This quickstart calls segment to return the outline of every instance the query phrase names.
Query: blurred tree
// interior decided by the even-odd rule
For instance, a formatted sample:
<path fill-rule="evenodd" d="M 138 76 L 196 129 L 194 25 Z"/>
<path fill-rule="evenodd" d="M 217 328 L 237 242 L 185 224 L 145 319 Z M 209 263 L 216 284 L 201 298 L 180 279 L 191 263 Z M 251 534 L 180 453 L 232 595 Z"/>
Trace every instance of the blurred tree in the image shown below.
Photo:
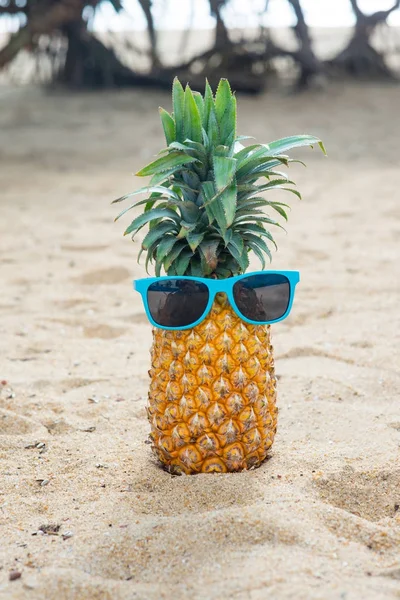
<path fill-rule="evenodd" d="M 40 38 L 45 35 L 51 36 L 60 32 L 67 42 L 67 50 L 64 63 L 54 78 L 71 87 L 106 87 L 132 85 L 144 85 L 169 86 L 174 75 L 178 74 L 190 81 L 195 87 L 204 84 L 204 76 L 208 76 L 212 82 L 223 76 L 230 76 L 234 88 L 254 92 L 260 91 L 264 84 L 261 76 L 252 72 L 253 63 L 260 60 L 260 55 L 247 50 L 244 44 L 232 44 L 221 10 L 230 0 L 208 0 L 211 14 L 216 18 L 215 42 L 212 48 L 184 64 L 168 67 L 163 65 L 158 53 L 157 42 L 157 35 L 152 12 L 152 0 L 137 0 L 145 15 L 150 43 L 150 58 L 151 66 L 147 73 L 136 72 L 122 63 L 112 48 L 108 47 L 88 29 L 88 24 L 83 15 L 87 8 L 94 10 L 101 4 L 102 0 L 27 0 L 23 7 L 21 0 L 0 0 L 0 15 L 21 15 L 25 18 L 17 32 L 12 34 L 8 42 L 0 51 L 0 69 L 11 62 L 20 51 L 27 48 L 31 50 L 38 46 Z M 118 14 L 123 8 L 120 0 L 108 0 Z M 202 68 L 193 70 L 194 64 L 202 64 Z"/>
<path fill-rule="evenodd" d="M 32 49 L 37 45 L 42 35 L 53 35 L 58 31 L 65 37 L 68 43 L 65 61 L 60 73 L 57 73 L 57 78 L 64 83 L 72 87 L 106 87 L 132 85 L 160 84 L 153 78 L 136 73 L 122 64 L 112 49 L 107 47 L 95 36 L 89 31 L 87 22 L 83 17 L 83 10 L 88 7 L 94 9 L 99 5 L 101 0 L 26 0 L 25 6 L 20 0 L 6 0 L 6 6 L 0 4 L 0 17 L 5 14 L 24 15 L 24 23 L 16 33 L 12 34 L 8 42 L 0 51 L 0 69 L 6 65 L 24 48 Z M 117 13 L 123 8 L 120 0 L 109 0 Z M 153 57 L 156 62 L 154 30 L 154 26 L 149 36 L 152 41 Z M 142 0 L 141 4 L 146 9 L 146 1 Z M 151 5 L 151 0 L 147 0 L 147 4 Z"/>
<path fill-rule="evenodd" d="M 265 38 L 260 45 L 255 42 L 250 42 L 244 37 L 239 41 L 233 42 L 230 37 L 229 32 L 223 17 L 222 11 L 225 6 L 229 4 L 229 0 L 208 0 L 210 13 L 216 20 L 214 42 L 212 47 L 182 64 L 174 66 L 171 71 L 190 82 L 192 87 L 202 88 L 206 76 L 214 88 L 221 77 L 227 77 L 234 89 L 243 90 L 249 93 L 257 93 L 264 89 L 266 68 L 265 63 Z"/>
<path fill-rule="evenodd" d="M 152 68 L 157 68 L 161 66 L 157 50 L 157 35 L 154 23 L 152 12 L 152 0 L 138 0 L 146 18 L 147 24 L 148 35 L 149 35 L 151 51 L 150 52 L 152 64 Z"/>
<path fill-rule="evenodd" d="M 215 48 L 221 48 L 230 47 L 231 43 L 229 36 L 228 30 L 222 17 L 221 13 L 221 9 L 227 4 L 227 0 L 209 0 L 210 11 L 211 15 L 215 17 L 216 21 L 215 36 L 215 42 L 214 44 Z"/>
<path fill-rule="evenodd" d="M 353 35 L 348 44 L 340 53 L 329 62 L 330 65 L 344 71 L 351 76 L 366 78 L 376 77 L 393 78 L 393 73 L 387 65 L 383 54 L 379 52 L 372 46 L 371 39 L 373 34 L 378 26 L 386 24 L 389 15 L 400 7 L 400 0 L 396 0 L 391 8 L 386 10 L 378 11 L 370 15 L 365 14 L 359 9 L 358 0 L 350 0 L 351 5 L 356 18 L 356 24 L 354 30 Z"/>
<path fill-rule="evenodd" d="M 322 67 L 321 63 L 314 53 L 312 40 L 308 26 L 306 22 L 300 0 L 289 0 L 290 3 L 295 13 L 297 21 L 293 28 L 297 39 L 299 43 L 299 49 L 297 53 L 297 60 L 300 66 L 300 75 L 297 84 L 298 88 L 302 89 L 309 86 L 311 81 L 322 72 Z"/>
<path fill-rule="evenodd" d="M 255 35 L 244 30 L 239 40 L 227 27 L 225 10 L 232 0 L 207 0 L 210 13 L 215 18 L 215 35 L 213 44 L 205 51 L 180 64 L 166 66 L 159 51 L 156 26 L 154 19 L 154 0 L 136 0 L 146 19 L 149 42 L 149 68 L 145 71 L 136 71 L 123 63 L 124 51 L 118 56 L 112 45 L 106 45 L 103 37 L 96 36 L 90 29 L 86 16 L 88 11 L 92 13 L 103 3 L 109 2 L 117 13 L 123 11 L 122 0 L 0 0 L 0 18 L 4 15 L 16 15 L 21 17 L 21 25 L 0 51 L 0 69 L 11 62 L 20 50 L 43 48 L 57 52 L 57 47 L 40 43 L 44 36 L 49 36 L 50 40 L 60 35 L 66 42 L 66 51 L 53 61 L 53 79 L 72 87 L 87 87 L 91 88 L 136 85 L 169 86 L 173 76 L 177 74 L 191 83 L 194 88 L 202 87 L 206 75 L 214 85 L 220 77 L 228 77 L 235 89 L 258 93 L 263 89 L 269 76 L 274 72 L 277 57 L 288 57 L 297 65 L 299 74 L 296 86 L 298 90 L 307 87 L 323 73 L 329 73 L 332 67 L 353 76 L 392 76 L 383 55 L 372 46 L 371 38 L 378 25 L 386 23 L 389 15 L 400 6 L 400 0 L 396 0 L 391 8 L 367 16 L 360 10 L 357 0 L 349 0 L 356 17 L 356 24 L 352 38 L 344 50 L 331 60 L 323 63 L 314 52 L 312 35 L 305 18 L 301 0 L 287 0 L 294 12 L 296 20 L 293 30 L 297 43 L 295 51 L 275 43 L 269 29 L 261 24 L 269 6 L 268 0 L 258 14 L 260 25 Z M 183 38 L 187 44 L 188 35 Z"/>

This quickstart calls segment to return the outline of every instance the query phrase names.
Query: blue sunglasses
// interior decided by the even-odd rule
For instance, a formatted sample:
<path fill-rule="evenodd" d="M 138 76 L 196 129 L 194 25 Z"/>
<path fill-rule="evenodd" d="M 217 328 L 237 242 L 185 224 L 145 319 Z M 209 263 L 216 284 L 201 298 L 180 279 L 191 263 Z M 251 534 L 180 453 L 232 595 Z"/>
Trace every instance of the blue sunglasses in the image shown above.
<path fill-rule="evenodd" d="M 269 324 L 281 321 L 289 315 L 293 302 L 295 286 L 300 280 L 299 271 L 261 271 L 220 280 L 185 276 L 167 276 L 134 280 L 134 288 L 141 294 L 147 316 L 154 327 L 170 330 L 186 330 L 194 327 L 203 321 L 211 309 L 216 294 L 220 292 L 225 293 L 234 311 L 245 322 L 256 325 Z"/>

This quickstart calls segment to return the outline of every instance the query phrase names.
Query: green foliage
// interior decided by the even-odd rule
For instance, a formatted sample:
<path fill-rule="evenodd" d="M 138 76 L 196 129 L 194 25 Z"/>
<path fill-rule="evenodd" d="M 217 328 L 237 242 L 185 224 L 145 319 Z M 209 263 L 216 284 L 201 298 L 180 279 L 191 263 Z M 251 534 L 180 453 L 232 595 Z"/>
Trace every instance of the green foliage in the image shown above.
<path fill-rule="evenodd" d="M 124 233 L 134 236 L 146 225 L 150 228 L 143 239 L 141 253 L 146 253 L 146 268 L 153 262 L 157 277 L 163 271 L 170 275 L 214 276 L 223 278 L 245 272 L 249 265 L 249 252 L 254 252 L 265 269 L 265 258 L 271 259 L 270 243 L 277 247 L 268 227 L 283 227 L 266 210 L 287 221 L 289 205 L 275 199 L 275 193 L 282 189 L 301 197 L 285 173 L 274 169 L 298 161 L 288 157 L 287 152 L 295 148 L 318 145 L 325 154 L 325 148 L 318 138 L 308 135 L 291 136 L 265 144 L 252 144 L 245 147 L 239 142 L 247 137 L 236 135 L 236 100 L 227 80 L 221 79 L 214 97 L 211 87 L 206 83 L 204 95 L 192 91 L 188 84 L 185 89 L 175 77 L 172 92 L 172 115 L 160 107 L 160 115 L 167 146 L 156 159 L 138 172 L 137 176 L 151 176 L 150 184 L 114 201 L 119 202 L 141 193 L 148 196 L 130 205 L 118 215 L 117 219 L 136 206 L 144 207 L 143 212 L 132 221 Z"/>
<path fill-rule="evenodd" d="M 199 109 L 189 85 L 187 85 L 185 90 L 184 103 L 184 139 L 200 143 L 202 142 L 202 123 Z"/>
<path fill-rule="evenodd" d="M 166 140 L 168 146 L 175 141 L 176 137 L 176 131 L 175 122 L 171 115 L 166 111 L 160 107 L 159 111 L 163 127 Z"/>

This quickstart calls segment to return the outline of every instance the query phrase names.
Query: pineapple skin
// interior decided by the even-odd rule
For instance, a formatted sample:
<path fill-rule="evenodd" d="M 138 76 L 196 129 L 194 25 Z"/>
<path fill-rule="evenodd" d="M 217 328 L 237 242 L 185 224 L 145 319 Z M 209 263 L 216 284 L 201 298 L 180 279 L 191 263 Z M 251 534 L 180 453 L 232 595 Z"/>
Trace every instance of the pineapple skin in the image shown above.
<path fill-rule="evenodd" d="M 265 459 L 274 439 L 277 427 L 276 382 L 274 367 L 273 349 L 270 339 L 270 325 L 255 326 L 242 321 L 234 312 L 224 294 L 218 294 L 210 312 L 204 321 L 192 329 L 177 331 L 154 328 L 151 355 L 150 383 L 147 412 L 151 428 L 150 438 L 153 450 L 164 467 L 171 473 L 186 474 L 239 471 L 257 467 Z"/>

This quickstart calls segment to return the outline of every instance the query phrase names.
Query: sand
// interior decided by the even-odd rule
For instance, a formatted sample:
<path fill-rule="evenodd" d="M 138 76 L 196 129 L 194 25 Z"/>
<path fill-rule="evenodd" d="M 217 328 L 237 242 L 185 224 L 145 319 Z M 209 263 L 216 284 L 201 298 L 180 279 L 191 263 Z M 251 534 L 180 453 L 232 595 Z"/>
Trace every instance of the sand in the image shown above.
<path fill-rule="evenodd" d="M 399 87 L 336 84 L 321 92 L 292 97 L 275 91 L 258 98 L 239 97 L 239 131 L 266 141 L 297 132 L 317 133 L 327 144 L 329 159 L 316 151 L 298 151 L 297 156 L 307 160 L 309 168 L 291 167 L 305 200 L 294 200 L 287 235 L 278 235 L 280 249 L 273 259 L 273 268 L 301 270 L 301 281 L 291 317 L 272 328 L 279 385 L 279 429 L 270 459 L 258 470 L 237 474 L 172 477 L 158 467 L 146 442 L 148 430 L 145 411 L 151 334 L 139 297 L 131 289 L 131 278 L 145 275 L 135 259 L 140 245 L 122 237 L 123 223 L 112 223 L 117 210 L 109 201 L 139 186 L 132 173 L 157 152 L 162 141 L 157 105 L 169 106 L 169 95 L 158 91 L 93 94 L 48 94 L 36 88 L 0 89 L 0 205 L 1 291 L 0 312 L 0 598 L 44 600 L 274 599 L 373 600 L 400 598 L 399 225 Z M 10 582 L 12 570 L 22 575 Z"/>

